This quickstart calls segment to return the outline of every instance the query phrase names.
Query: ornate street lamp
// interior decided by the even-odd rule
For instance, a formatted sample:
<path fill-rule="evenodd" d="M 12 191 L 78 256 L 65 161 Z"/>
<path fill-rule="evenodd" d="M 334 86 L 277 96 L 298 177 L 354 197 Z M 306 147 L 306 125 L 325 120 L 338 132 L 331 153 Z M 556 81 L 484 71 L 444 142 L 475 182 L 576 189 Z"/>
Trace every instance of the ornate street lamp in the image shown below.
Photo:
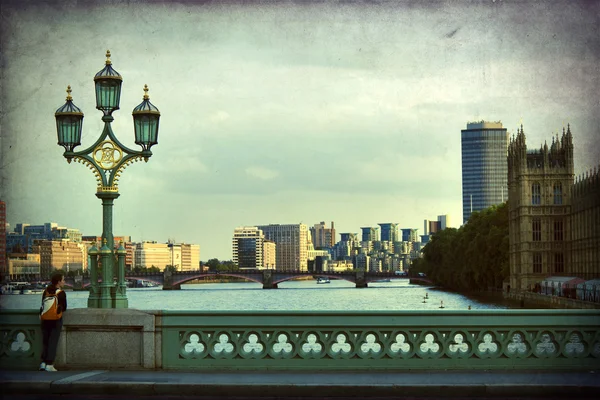
<path fill-rule="evenodd" d="M 91 280 L 88 308 L 128 308 L 124 275 L 124 250 L 115 251 L 112 229 L 112 210 L 114 199 L 119 198 L 118 181 L 123 170 L 132 163 L 143 159 L 147 162 L 152 153 L 150 148 L 157 143 L 160 112 L 149 100 L 147 84 L 144 88 L 143 101 L 132 112 L 134 121 L 135 143 L 142 147 L 141 151 L 132 150 L 121 144 L 111 129 L 112 113 L 119 108 L 122 79 L 121 75 L 113 69 L 109 51 L 107 51 L 105 67 L 95 75 L 96 108 L 103 112 L 104 129 L 94 144 L 85 150 L 74 152 L 75 147 L 80 145 L 83 117 L 83 112 L 73 104 L 70 87 L 68 85 L 66 103 L 55 112 L 57 127 L 58 145 L 65 147 L 64 156 L 70 164 L 72 160 L 88 166 L 94 174 L 98 183 L 96 196 L 102 200 L 103 214 L 102 246 L 98 249 L 94 246 L 88 251 L 91 256 L 90 274 Z M 102 281 L 98 282 L 98 258 L 102 266 Z M 112 282 L 116 274 L 117 284 Z M 119 262 L 115 263 L 117 256 Z"/>

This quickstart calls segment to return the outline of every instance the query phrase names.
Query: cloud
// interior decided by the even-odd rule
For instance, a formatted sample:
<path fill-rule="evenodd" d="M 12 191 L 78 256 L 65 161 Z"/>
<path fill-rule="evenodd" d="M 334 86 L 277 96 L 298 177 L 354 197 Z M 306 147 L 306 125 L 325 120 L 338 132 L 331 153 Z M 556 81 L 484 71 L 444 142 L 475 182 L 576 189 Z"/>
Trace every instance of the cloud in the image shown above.
<path fill-rule="evenodd" d="M 226 121 L 230 118 L 230 115 L 226 112 L 222 110 L 219 110 L 219 111 L 210 115 L 209 120 L 213 123 L 220 123 Z"/>
<path fill-rule="evenodd" d="M 246 172 L 247 175 L 263 180 L 271 180 L 279 176 L 278 172 L 270 169 L 261 167 L 254 166 L 252 167 L 246 168 L 245 172 Z"/>

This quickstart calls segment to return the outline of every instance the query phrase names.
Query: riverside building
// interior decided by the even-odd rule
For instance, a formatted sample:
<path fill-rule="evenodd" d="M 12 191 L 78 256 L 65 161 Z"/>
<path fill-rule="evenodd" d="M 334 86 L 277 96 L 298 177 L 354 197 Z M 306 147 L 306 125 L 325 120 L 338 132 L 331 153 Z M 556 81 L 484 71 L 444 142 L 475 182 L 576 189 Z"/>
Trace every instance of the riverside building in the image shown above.
<path fill-rule="evenodd" d="M 336 233 L 333 220 L 331 223 L 330 228 L 327 228 L 324 221 L 323 221 L 310 228 L 310 233 L 313 245 L 315 249 L 331 248 L 335 245 Z"/>
<path fill-rule="evenodd" d="M 380 233 L 381 231 L 380 241 L 385 242 L 385 241 L 390 242 L 395 242 L 399 240 L 398 224 L 394 223 L 379 223 L 380 229 L 381 227 Z"/>
<path fill-rule="evenodd" d="M 118 249 L 122 243 L 126 251 L 125 264 L 126 270 L 130 270 L 134 266 L 135 248 L 134 244 L 131 241 L 131 236 L 113 236 L 114 246 L 115 249 Z M 95 235 L 83 235 L 82 238 L 82 242 L 86 245 L 88 249 L 94 244 L 99 249 L 102 245 L 102 237 Z M 88 257 L 88 265 L 89 263 L 89 255 Z"/>
<path fill-rule="evenodd" d="M 234 231 L 232 242 L 233 262 L 239 269 L 262 269 L 266 268 L 265 255 L 265 237 L 263 232 L 256 227 L 237 227 Z"/>
<path fill-rule="evenodd" d="M 176 271 L 183 271 L 198 270 L 200 266 L 200 248 L 198 244 L 175 243 L 171 241 L 167 243 L 158 243 L 155 241 L 145 241 L 140 243 L 133 243 L 134 249 L 134 255 L 133 259 L 134 267 L 141 268 L 147 268 L 156 267 L 163 271 L 167 266 L 172 265 Z"/>
<path fill-rule="evenodd" d="M 544 144 L 538 149 L 527 149 L 523 126 L 509 145 L 508 162 L 509 206 L 509 249 L 511 290 L 530 290 L 549 276 L 570 276 L 589 280 L 600 277 L 600 181 L 597 168 L 574 181 L 573 135 L 569 125 L 560 137 L 552 138 L 551 146 Z"/>
<path fill-rule="evenodd" d="M 258 225 L 256 227 L 262 231 L 266 240 L 274 242 L 276 246 L 276 261 L 275 266 L 277 270 L 293 270 L 308 271 L 308 228 L 306 224 L 288 224 L 284 225 L 276 224 Z"/>
<path fill-rule="evenodd" d="M 9 253 L 16 250 L 29 253 L 33 252 L 33 246 L 36 241 L 68 240 L 77 243 L 82 243 L 82 235 L 78 229 L 64 227 L 60 227 L 57 223 L 51 222 L 40 225 L 32 225 L 25 223 L 17 223 L 14 230 L 6 235 L 6 248 Z"/>
<path fill-rule="evenodd" d="M 83 243 L 78 243 L 65 239 L 60 240 L 36 240 L 36 244 L 33 247 L 32 252 L 40 254 L 40 274 L 42 278 L 46 279 L 50 278 L 54 270 L 61 270 L 66 273 L 78 271 L 82 272 L 83 270 L 87 269 L 87 246 Z"/>

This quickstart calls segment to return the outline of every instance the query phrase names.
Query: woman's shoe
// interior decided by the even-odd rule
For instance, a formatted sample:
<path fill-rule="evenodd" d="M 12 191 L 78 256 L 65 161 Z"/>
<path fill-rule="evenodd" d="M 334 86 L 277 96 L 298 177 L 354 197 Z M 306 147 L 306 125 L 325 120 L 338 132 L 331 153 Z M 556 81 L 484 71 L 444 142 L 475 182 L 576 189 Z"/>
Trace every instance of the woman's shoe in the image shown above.
<path fill-rule="evenodd" d="M 44 371 L 46 367 L 46 363 L 44 362 L 42 362 L 39 367 L 40 372 L 41 371 Z"/>
<path fill-rule="evenodd" d="M 57 372 L 57 370 L 53 365 L 49 364 L 47 366 L 46 364 L 45 371 L 52 372 Z"/>

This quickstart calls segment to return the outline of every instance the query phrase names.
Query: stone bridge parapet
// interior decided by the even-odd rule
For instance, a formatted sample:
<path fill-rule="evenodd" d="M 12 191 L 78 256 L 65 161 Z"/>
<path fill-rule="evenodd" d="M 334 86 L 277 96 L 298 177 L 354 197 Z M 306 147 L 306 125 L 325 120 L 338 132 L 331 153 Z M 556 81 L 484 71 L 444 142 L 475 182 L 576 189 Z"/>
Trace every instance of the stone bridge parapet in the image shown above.
<path fill-rule="evenodd" d="M 436 311 L 424 310 L 389 312 L 385 311 L 261 311 L 145 311 L 130 309 L 84 309 L 71 309 L 65 315 L 56 363 L 59 369 L 112 369 L 117 368 L 179 370 L 302 370 L 306 371 L 337 370 L 374 371 L 407 370 L 570 370 L 587 371 L 600 369 L 600 310 L 506 310 Z M 35 369 L 40 359 L 42 344 L 38 310 L 0 310 L 0 369 Z"/>

